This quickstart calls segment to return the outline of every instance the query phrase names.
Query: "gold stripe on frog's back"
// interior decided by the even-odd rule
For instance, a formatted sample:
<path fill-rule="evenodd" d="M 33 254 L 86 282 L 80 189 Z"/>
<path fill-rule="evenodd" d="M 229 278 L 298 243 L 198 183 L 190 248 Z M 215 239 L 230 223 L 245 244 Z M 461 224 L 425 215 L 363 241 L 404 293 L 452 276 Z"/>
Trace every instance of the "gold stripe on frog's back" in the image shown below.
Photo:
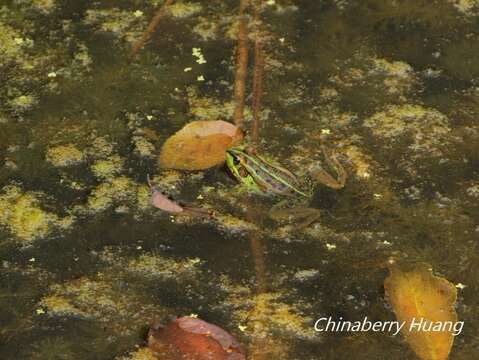
<path fill-rule="evenodd" d="M 273 165 L 263 158 L 258 155 L 254 156 L 246 155 L 248 166 L 255 174 L 255 181 L 257 181 L 261 187 L 265 188 L 271 192 L 283 195 L 293 195 L 294 192 L 304 196 L 308 196 L 296 188 L 295 186 L 298 182 L 295 176 L 287 170 L 277 165 Z"/>

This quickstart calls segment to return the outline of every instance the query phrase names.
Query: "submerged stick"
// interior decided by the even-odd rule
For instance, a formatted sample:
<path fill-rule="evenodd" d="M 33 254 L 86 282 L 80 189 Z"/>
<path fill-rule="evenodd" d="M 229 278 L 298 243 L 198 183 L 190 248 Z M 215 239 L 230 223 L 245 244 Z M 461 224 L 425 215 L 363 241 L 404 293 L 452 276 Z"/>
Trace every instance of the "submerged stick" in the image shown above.
<path fill-rule="evenodd" d="M 252 138 L 254 142 L 258 142 L 261 105 L 261 101 L 263 85 L 264 62 L 263 47 L 260 30 L 260 16 L 261 0 L 258 0 L 255 7 L 254 15 L 255 27 L 256 25 L 255 34 L 254 61 L 253 74 L 252 110 L 253 115 L 252 132 Z"/>
<path fill-rule="evenodd" d="M 166 14 L 168 10 L 168 6 L 172 4 L 174 0 L 166 0 L 162 6 L 159 9 L 155 15 L 150 22 L 147 28 L 143 34 L 140 40 L 134 44 L 130 53 L 130 59 L 133 59 L 136 55 L 146 43 L 157 27 L 159 23 L 161 18 Z"/>
<path fill-rule="evenodd" d="M 245 102 L 245 95 L 248 59 L 248 20 L 245 14 L 245 10 L 247 6 L 248 0 L 240 0 L 239 15 L 239 25 L 237 37 L 237 44 L 236 67 L 234 85 L 234 98 L 235 106 L 233 119 L 236 126 L 240 127 L 242 125 Z"/>

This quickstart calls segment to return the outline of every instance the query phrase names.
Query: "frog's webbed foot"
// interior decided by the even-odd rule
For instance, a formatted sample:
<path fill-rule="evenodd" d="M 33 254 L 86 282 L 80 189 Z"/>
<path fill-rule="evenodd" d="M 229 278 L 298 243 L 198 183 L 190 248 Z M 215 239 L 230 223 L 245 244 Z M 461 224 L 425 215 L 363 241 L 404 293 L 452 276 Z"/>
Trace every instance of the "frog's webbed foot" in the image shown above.
<path fill-rule="evenodd" d="M 303 229 L 307 227 L 313 223 L 319 220 L 320 216 L 320 211 L 315 208 L 304 207 L 300 207 L 285 209 L 280 209 L 273 207 L 268 214 L 273 220 L 278 221 L 287 221 L 289 222 L 294 221 L 297 225 L 297 229 Z"/>
<path fill-rule="evenodd" d="M 346 182 L 347 177 L 347 173 L 337 158 L 336 153 L 332 150 L 329 154 L 329 150 L 323 145 L 321 148 L 328 166 L 336 172 L 337 178 L 335 178 L 329 174 L 326 170 L 317 165 L 311 169 L 311 176 L 317 181 L 331 188 L 336 189 L 340 189 L 344 187 Z"/>

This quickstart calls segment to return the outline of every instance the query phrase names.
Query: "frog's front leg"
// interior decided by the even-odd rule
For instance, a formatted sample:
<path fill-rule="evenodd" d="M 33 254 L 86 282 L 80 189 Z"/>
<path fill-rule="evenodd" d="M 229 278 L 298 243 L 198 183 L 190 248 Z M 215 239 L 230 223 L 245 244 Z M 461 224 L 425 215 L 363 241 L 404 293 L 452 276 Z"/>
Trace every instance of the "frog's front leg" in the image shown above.
<path fill-rule="evenodd" d="M 335 178 L 329 174 L 326 170 L 317 165 L 311 169 L 311 176 L 317 181 L 331 188 L 336 189 L 340 189 L 344 187 L 346 182 L 347 177 L 347 173 L 344 168 L 336 157 L 336 153 L 333 151 L 329 154 L 327 149 L 325 146 L 321 146 L 327 165 L 336 172 L 337 178 Z"/>
<path fill-rule="evenodd" d="M 313 223 L 319 220 L 320 216 L 320 211 L 315 208 L 305 207 L 283 208 L 290 199 L 286 199 L 272 207 L 268 213 L 269 217 L 276 221 L 282 221 L 293 222 L 297 223 L 297 228 L 302 229 L 307 227 Z"/>

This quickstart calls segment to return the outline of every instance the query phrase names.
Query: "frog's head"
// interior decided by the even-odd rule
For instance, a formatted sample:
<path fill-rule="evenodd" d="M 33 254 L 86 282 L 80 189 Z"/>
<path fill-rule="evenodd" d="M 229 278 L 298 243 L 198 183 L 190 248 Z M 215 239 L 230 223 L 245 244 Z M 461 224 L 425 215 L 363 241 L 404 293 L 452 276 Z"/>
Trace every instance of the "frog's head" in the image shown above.
<path fill-rule="evenodd" d="M 239 182 L 247 187 L 247 189 L 256 191 L 260 190 L 255 180 L 255 172 L 251 166 L 254 162 L 254 151 L 252 148 L 245 146 L 240 146 L 238 147 L 233 147 L 226 150 L 226 163 L 229 170 L 232 174 Z"/>

